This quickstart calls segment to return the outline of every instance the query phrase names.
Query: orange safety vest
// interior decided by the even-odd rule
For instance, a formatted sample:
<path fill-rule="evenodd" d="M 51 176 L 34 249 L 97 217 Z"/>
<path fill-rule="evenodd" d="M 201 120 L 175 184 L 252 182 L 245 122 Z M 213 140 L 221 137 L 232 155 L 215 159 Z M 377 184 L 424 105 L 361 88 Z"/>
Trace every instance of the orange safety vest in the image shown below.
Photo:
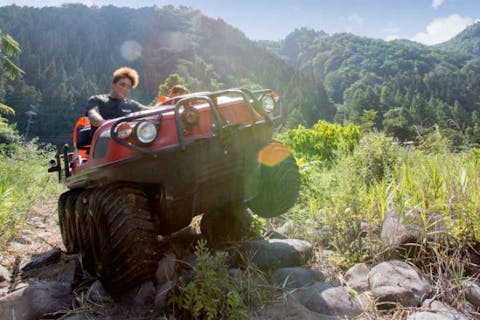
<path fill-rule="evenodd" d="M 73 135 L 73 145 L 75 149 L 76 153 L 84 159 L 88 158 L 88 151 L 84 149 L 78 149 L 77 151 L 77 132 L 86 127 L 90 127 L 90 122 L 87 116 L 81 116 L 77 121 L 74 126 Z"/>
<path fill-rule="evenodd" d="M 169 101 L 169 97 L 165 96 L 160 96 L 159 98 L 158 96 L 157 103 L 160 104 L 161 104 L 167 101 L 168 99 Z"/>

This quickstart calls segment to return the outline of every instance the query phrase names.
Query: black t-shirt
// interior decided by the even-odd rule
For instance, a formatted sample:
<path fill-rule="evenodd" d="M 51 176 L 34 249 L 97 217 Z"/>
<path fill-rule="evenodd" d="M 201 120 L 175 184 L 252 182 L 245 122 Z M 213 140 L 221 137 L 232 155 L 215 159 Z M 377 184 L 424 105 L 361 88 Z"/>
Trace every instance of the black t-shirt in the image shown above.
<path fill-rule="evenodd" d="M 121 99 L 116 99 L 112 98 L 109 94 L 100 94 L 89 97 L 87 105 L 86 114 L 91 110 L 95 108 L 98 113 L 106 120 L 121 117 L 133 112 L 140 111 L 142 105 L 136 101 L 127 98 Z"/>

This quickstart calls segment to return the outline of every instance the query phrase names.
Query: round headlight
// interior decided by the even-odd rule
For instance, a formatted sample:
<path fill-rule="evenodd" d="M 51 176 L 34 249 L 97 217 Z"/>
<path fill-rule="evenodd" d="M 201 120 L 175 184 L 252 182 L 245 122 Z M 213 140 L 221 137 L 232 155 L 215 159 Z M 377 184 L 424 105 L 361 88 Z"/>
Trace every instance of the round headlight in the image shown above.
<path fill-rule="evenodd" d="M 157 135 L 157 129 L 154 123 L 153 123 L 149 121 L 142 121 L 136 124 L 134 131 L 135 132 L 135 136 L 139 142 L 143 144 L 147 144 L 153 142 L 155 139 Z"/>
<path fill-rule="evenodd" d="M 132 130 L 133 130 L 130 124 L 126 122 L 121 122 L 115 129 L 115 131 L 117 135 L 120 139 L 126 139 L 132 134 Z"/>
<path fill-rule="evenodd" d="M 269 113 L 273 112 L 276 106 L 276 103 L 273 96 L 271 95 L 266 95 L 262 97 L 261 102 L 263 110 L 267 113 Z"/>

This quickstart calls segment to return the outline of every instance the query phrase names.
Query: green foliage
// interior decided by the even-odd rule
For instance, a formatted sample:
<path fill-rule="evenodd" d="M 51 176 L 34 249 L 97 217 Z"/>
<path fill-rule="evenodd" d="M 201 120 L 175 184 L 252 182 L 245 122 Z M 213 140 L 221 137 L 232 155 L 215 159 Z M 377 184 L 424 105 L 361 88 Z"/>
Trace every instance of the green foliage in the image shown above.
<path fill-rule="evenodd" d="M 0 147 L 2 144 L 5 148 L 7 146 L 12 148 L 14 143 L 18 143 L 20 141 L 20 137 L 18 133 L 13 125 L 9 125 L 6 119 L 1 117 L 0 118 Z M 2 146 L 0 149 L 3 148 Z"/>
<path fill-rule="evenodd" d="M 235 286 L 234 280 L 228 273 L 227 260 L 227 256 L 225 252 L 218 252 L 213 256 L 209 252 L 205 242 L 199 242 L 195 249 L 195 253 L 197 260 L 193 270 L 194 276 L 190 283 L 180 280 L 180 294 L 172 297 L 170 302 L 182 310 L 187 311 L 192 319 L 248 319 L 247 308 L 241 294 Z"/>
<path fill-rule="evenodd" d="M 245 269 L 236 269 L 235 273 L 229 274 L 227 262 L 228 258 L 227 253 L 219 251 L 213 254 L 207 249 L 206 242 L 200 241 L 195 248 L 196 262 L 193 268 L 193 277 L 189 282 L 182 278 L 178 282 L 178 292 L 168 300 L 176 312 L 181 318 L 196 319 L 249 319 L 249 312 L 268 303 L 273 303 L 277 298 L 277 288 L 271 285 L 268 277 L 248 261 L 249 257 L 241 257 L 245 263 Z"/>
<path fill-rule="evenodd" d="M 6 242 L 12 238 L 28 216 L 28 212 L 35 201 L 49 198 L 57 194 L 61 186 L 57 183 L 56 176 L 47 172 L 46 164 L 48 155 L 52 151 L 47 147 L 42 147 L 33 142 L 26 144 L 0 144 L 0 151 L 0 249 L 4 248 Z"/>
<path fill-rule="evenodd" d="M 20 74 L 25 73 L 17 65 L 10 60 L 11 57 L 15 57 L 21 50 L 19 45 L 17 41 L 8 34 L 3 33 L 0 28 L 0 76 L 5 76 L 13 80 Z"/>
<path fill-rule="evenodd" d="M 390 138 L 381 133 L 368 133 L 360 141 L 351 154 L 338 158 L 335 164 L 328 168 L 315 162 L 310 162 L 302 167 L 302 188 L 298 204 L 283 217 L 276 220 L 276 223 L 291 221 L 293 226 L 288 235 L 306 239 L 326 248 L 334 248 L 340 255 L 336 262 L 346 266 L 367 259 L 374 258 L 382 249 L 379 231 L 387 210 L 394 210 L 400 213 L 401 217 L 407 216 L 421 225 L 425 233 L 433 231 L 436 226 L 434 217 L 440 215 L 444 218 L 452 236 L 459 243 L 480 240 L 480 151 L 474 149 L 458 153 L 453 152 L 439 130 L 426 135 L 418 147 L 413 146 L 403 147 Z"/>
<path fill-rule="evenodd" d="M 351 124 L 344 126 L 338 124 L 334 124 L 324 121 L 319 121 L 314 125 L 312 129 L 308 129 L 300 125 L 297 129 L 288 130 L 281 135 L 280 139 L 293 150 L 294 156 L 304 162 L 315 161 L 321 161 L 323 165 L 331 165 L 336 158 L 339 152 L 350 152 L 358 142 L 362 134 L 359 127 Z"/>
<path fill-rule="evenodd" d="M 400 151 L 398 145 L 394 142 L 393 138 L 389 137 L 382 133 L 370 133 L 365 135 L 355 149 L 351 157 L 344 159 L 348 162 L 347 166 L 351 168 L 356 176 L 357 176 L 363 181 L 366 186 L 370 186 L 375 183 L 387 178 L 390 173 L 397 167 Z"/>
<path fill-rule="evenodd" d="M 188 85 L 186 83 L 185 79 L 178 74 L 174 73 L 169 75 L 162 84 L 159 85 L 158 90 L 157 96 L 151 104 L 156 104 L 157 100 L 158 97 L 162 96 L 166 96 L 171 88 L 175 85 L 177 85 L 177 84 L 186 86 L 188 89 Z"/>
<path fill-rule="evenodd" d="M 321 78 L 325 79 L 324 84 L 327 95 L 343 111 L 335 118 L 363 125 L 373 123 L 362 117 L 367 109 L 377 112 L 373 128 L 386 131 L 401 141 L 411 141 L 427 132 L 435 123 L 442 129 L 455 128 L 455 130 L 467 135 L 468 140 L 477 143 L 479 130 L 475 130 L 476 122 L 472 120 L 480 100 L 476 90 L 480 86 L 479 59 L 476 53 L 480 27 L 478 23 L 464 30 L 454 41 L 455 45 L 447 44 L 437 46 L 442 49 L 448 47 L 448 52 L 406 41 L 385 41 L 365 38 L 349 34 L 338 34 L 330 35 L 305 29 L 296 30 L 288 36 L 277 51 L 303 72 L 309 74 L 313 71 Z M 457 139 L 458 135 L 451 135 L 452 139 Z"/>

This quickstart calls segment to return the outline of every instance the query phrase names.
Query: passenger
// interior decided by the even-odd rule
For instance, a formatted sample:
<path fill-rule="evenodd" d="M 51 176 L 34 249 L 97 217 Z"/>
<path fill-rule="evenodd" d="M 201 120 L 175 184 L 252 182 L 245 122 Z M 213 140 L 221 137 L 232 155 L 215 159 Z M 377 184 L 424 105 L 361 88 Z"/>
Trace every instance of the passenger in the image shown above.
<path fill-rule="evenodd" d="M 88 158 L 89 151 L 90 145 L 85 143 L 84 141 L 79 141 L 78 137 L 80 132 L 84 129 L 90 128 L 90 124 L 89 119 L 85 116 L 80 117 L 74 125 L 73 136 L 74 158 L 81 163 Z"/>
<path fill-rule="evenodd" d="M 167 94 L 167 96 L 160 96 L 156 102 L 162 104 L 178 96 L 188 94 L 191 92 L 184 86 L 179 84 L 172 86 L 169 90 Z"/>
<path fill-rule="evenodd" d="M 95 129 L 101 126 L 106 120 L 121 117 L 137 111 L 150 109 L 149 108 L 132 99 L 126 99 L 131 89 L 137 87 L 139 80 L 138 73 L 133 69 L 127 67 L 123 67 L 116 70 L 113 74 L 110 94 L 101 94 L 95 95 L 89 98 L 87 105 L 86 115 L 87 115 L 94 130 Z"/>

